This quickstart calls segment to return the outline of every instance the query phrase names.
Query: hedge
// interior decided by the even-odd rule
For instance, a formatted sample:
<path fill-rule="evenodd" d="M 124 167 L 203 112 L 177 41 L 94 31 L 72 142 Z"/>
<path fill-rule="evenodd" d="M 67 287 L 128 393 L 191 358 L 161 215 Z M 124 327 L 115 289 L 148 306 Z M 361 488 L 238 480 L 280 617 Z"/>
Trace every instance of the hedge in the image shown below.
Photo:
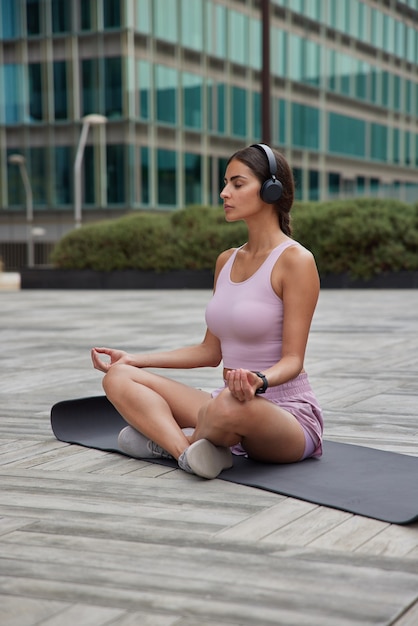
<path fill-rule="evenodd" d="M 121 218 L 94 223 L 70 232 L 56 244 L 51 257 L 54 267 L 62 269 L 90 269 L 104 271 L 128 269 L 163 271 L 187 269 L 213 269 L 217 256 L 222 250 L 240 245 L 246 241 L 247 233 L 244 222 L 226 223 L 222 208 L 194 206 L 168 214 L 132 213 Z M 418 204 L 407 204 L 400 201 L 363 198 L 328 202 L 295 203 L 292 212 L 293 237 L 314 253 L 320 275 L 347 274 L 352 278 L 367 279 L 389 271 L 418 270 Z"/>

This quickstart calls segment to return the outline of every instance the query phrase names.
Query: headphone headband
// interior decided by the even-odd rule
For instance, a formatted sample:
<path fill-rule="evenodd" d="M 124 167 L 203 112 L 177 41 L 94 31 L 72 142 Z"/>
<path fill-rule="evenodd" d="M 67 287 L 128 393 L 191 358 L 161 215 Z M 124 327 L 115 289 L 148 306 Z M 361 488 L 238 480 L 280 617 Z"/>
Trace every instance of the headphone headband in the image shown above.
<path fill-rule="evenodd" d="M 272 177 L 275 177 L 277 173 L 277 163 L 273 153 L 270 147 L 266 144 L 261 143 L 259 144 L 254 144 L 250 147 L 255 147 L 266 155 L 269 165 L 270 173 Z"/>
<path fill-rule="evenodd" d="M 277 161 L 271 148 L 265 144 L 261 143 L 259 144 L 254 144 L 250 147 L 254 147 L 263 152 L 268 160 L 270 173 L 270 178 L 263 183 L 260 192 L 261 197 L 266 203 L 275 204 L 280 199 L 283 190 L 282 183 L 276 178 L 277 172 Z"/>

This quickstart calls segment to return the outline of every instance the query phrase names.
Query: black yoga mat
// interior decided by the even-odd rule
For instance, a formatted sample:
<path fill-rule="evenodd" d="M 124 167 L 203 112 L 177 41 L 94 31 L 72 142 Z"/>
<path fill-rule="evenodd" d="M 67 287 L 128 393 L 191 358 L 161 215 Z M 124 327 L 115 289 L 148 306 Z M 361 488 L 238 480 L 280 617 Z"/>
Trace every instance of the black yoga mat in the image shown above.
<path fill-rule="evenodd" d="M 260 463 L 235 455 L 233 468 L 220 473 L 220 479 L 269 491 L 391 523 L 406 524 L 418 520 L 418 458 L 361 446 L 325 441 L 323 456 L 319 459 L 308 459 L 300 463 L 279 465 Z M 102 450 L 118 452 L 117 435 L 126 423 L 104 395 L 63 401 L 54 405 L 51 410 L 51 426 L 56 438 L 62 441 Z M 150 462 L 176 467 L 176 461 L 157 459 Z"/>

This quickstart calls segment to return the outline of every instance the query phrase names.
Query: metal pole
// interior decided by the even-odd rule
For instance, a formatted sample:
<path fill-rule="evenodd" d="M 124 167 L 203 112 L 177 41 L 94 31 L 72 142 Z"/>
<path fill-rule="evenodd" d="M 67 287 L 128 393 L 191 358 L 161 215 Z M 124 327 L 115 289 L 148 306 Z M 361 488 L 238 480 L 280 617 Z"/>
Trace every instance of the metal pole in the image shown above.
<path fill-rule="evenodd" d="M 85 120 L 83 124 L 75 159 L 74 168 L 74 212 L 75 228 L 80 228 L 82 220 L 82 201 L 81 178 L 81 166 L 86 142 L 90 126 L 89 121 Z"/>
<path fill-rule="evenodd" d="M 270 0 L 262 0 L 261 4 L 262 14 L 262 121 L 262 142 L 268 145 L 271 143 L 271 112 L 270 65 Z"/>
<path fill-rule="evenodd" d="M 33 232 L 33 197 L 32 190 L 26 167 L 25 165 L 26 161 L 24 156 L 20 154 L 11 154 L 8 158 L 9 163 L 16 165 L 18 165 L 25 191 L 26 201 L 26 226 L 27 234 L 26 232 L 27 250 L 27 263 L 28 267 L 34 267 L 34 255 Z"/>
<path fill-rule="evenodd" d="M 18 163 L 20 172 L 24 186 L 26 195 L 26 212 L 27 234 L 27 242 L 28 264 L 30 268 L 34 266 L 34 253 L 33 230 L 33 200 L 32 189 L 24 162 Z"/>

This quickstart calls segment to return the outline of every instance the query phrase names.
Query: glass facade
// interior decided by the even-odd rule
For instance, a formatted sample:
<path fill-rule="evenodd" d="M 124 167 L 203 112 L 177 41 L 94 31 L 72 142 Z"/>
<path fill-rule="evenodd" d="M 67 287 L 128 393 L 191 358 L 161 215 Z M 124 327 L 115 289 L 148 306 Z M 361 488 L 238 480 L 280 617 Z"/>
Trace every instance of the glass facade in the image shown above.
<path fill-rule="evenodd" d="M 83 157 L 82 188 L 84 216 L 93 209 L 105 216 L 107 210 L 172 210 L 188 204 L 217 203 L 225 161 L 234 150 L 263 137 L 262 48 L 262 18 L 259 1 L 247 0 L 1 0 L 0 11 L 0 216 L 25 209 L 18 169 L 7 161 L 10 153 L 22 153 L 33 188 L 35 214 L 60 210 L 71 226 L 74 197 L 74 162 L 83 116 L 94 113 L 107 117 L 106 127 L 90 129 Z M 375 0 L 270 0 L 271 144 L 283 151 L 294 168 L 298 198 L 306 200 L 352 195 L 389 195 L 410 201 L 418 200 L 418 0 L 387 2 Z"/>

